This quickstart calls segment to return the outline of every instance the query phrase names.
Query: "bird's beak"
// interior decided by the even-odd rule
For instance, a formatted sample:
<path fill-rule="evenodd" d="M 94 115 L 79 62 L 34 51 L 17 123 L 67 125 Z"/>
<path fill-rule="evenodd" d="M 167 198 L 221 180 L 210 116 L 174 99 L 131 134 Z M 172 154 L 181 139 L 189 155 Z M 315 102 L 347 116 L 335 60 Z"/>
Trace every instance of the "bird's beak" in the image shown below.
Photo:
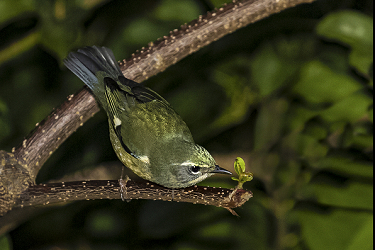
<path fill-rule="evenodd" d="M 215 165 L 215 169 L 212 171 L 210 172 L 213 173 L 227 174 L 231 174 L 229 175 L 233 174 L 229 171 L 223 168 L 222 168 L 217 165 Z"/>

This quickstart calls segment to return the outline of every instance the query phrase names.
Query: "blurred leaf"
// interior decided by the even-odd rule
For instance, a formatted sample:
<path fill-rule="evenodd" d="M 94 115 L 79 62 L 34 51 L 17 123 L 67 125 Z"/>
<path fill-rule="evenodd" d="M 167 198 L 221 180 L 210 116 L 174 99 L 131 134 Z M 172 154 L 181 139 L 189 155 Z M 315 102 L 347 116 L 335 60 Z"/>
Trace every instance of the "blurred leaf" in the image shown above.
<path fill-rule="evenodd" d="M 349 177 L 357 176 L 362 177 L 372 178 L 373 174 L 373 167 L 371 162 L 366 162 L 356 161 L 353 159 L 342 157 L 337 156 L 337 157 L 330 156 L 321 159 L 317 162 L 312 164 L 313 167 L 320 169 L 324 169 L 338 173 L 344 174 Z"/>
<path fill-rule="evenodd" d="M 330 249 L 335 250 L 333 249 L 341 250 L 352 249 L 353 246 L 357 246 L 357 249 L 372 249 L 373 243 L 372 234 L 373 236 L 373 228 L 368 225 L 373 219 L 372 213 L 355 211 L 338 210 L 338 209 L 326 214 L 320 214 L 315 211 L 299 211 L 298 213 L 301 224 L 303 237 L 308 248 L 313 250 Z"/>
<path fill-rule="evenodd" d="M 302 157 L 307 160 L 311 161 L 311 163 L 322 158 L 326 156 L 329 150 L 328 146 L 323 143 L 322 143 L 316 138 L 312 136 L 303 134 L 297 134 L 293 133 L 285 137 L 283 141 L 283 146 L 286 150 L 287 149 L 289 148 L 298 153 L 299 156 Z"/>
<path fill-rule="evenodd" d="M 356 123 L 351 126 L 347 126 L 341 139 L 340 137 L 340 140 L 342 140 L 342 145 L 347 148 L 350 147 L 357 148 L 361 150 L 365 149 L 367 152 L 370 148 L 372 151 L 373 145 L 373 126 L 372 122 L 368 121 L 367 122 L 365 118 L 360 120 Z"/>
<path fill-rule="evenodd" d="M 247 68 L 248 62 L 244 57 L 237 57 L 224 63 L 216 68 L 213 73 L 215 82 L 224 88 L 226 94 L 227 94 L 230 104 L 226 106 L 220 117 L 214 121 L 210 128 L 215 129 L 228 127 L 232 125 L 237 124 L 244 120 L 250 106 L 256 102 L 256 94 L 250 88 L 247 83 L 247 79 L 245 78 L 243 74 L 238 74 L 237 70 L 240 68 Z"/>
<path fill-rule="evenodd" d="M 267 43 L 258 50 L 257 54 L 250 64 L 251 71 L 252 75 L 252 80 L 251 84 L 256 85 L 259 91 L 260 97 L 263 98 L 271 94 L 276 90 L 283 86 L 290 77 L 295 73 L 297 69 L 298 63 L 292 60 L 288 60 L 279 56 L 275 51 L 274 47 L 269 43 Z"/>
<path fill-rule="evenodd" d="M 356 93 L 349 96 L 342 100 L 337 102 L 331 107 L 320 113 L 323 119 L 329 122 L 333 122 L 342 121 L 353 123 L 364 117 L 367 113 L 370 106 L 373 102 L 372 98 L 371 98 L 366 95 L 362 93 Z"/>
<path fill-rule="evenodd" d="M 222 221 L 211 225 L 208 225 L 206 226 L 201 229 L 200 236 L 205 237 L 226 237 L 231 234 L 232 228 L 231 222 L 230 224 L 229 221 Z"/>
<path fill-rule="evenodd" d="M 368 76 L 371 69 L 372 66 L 373 68 L 373 50 L 369 51 L 363 51 L 359 49 L 356 49 L 351 52 L 349 56 L 349 60 L 350 64 L 354 67 L 360 72 Z"/>
<path fill-rule="evenodd" d="M 368 111 L 369 118 L 372 123 L 373 123 L 373 107 L 371 107 Z"/>
<path fill-rule="evenodd" d="M 139 212 L 139 229 L 142 234 L 154 239 L 159 239 L 176 236 L 181 233 L 188 233 L 187 228 L 193 229 L 195 224 L 199 221 L 206 220 L 210 218 L 214 218 L 224 211 L 224 209 L 220 208 L 205 206 L 207 207 L 202 208 L 202 206 L 196 206 L 192 204 L 167 202 L 155 201 L 153 202 L 147 201 Z M 205 213 L 198 213 L 203 209 L 207 212 Z M 212 220 L 208 220 L 211 223 L 215 222 Z M 181 216 L 182 213 L 186 216 Z M 217 224 L 219 221 L 215 221 Z M 209 227 L 209 224 L 205 225 Z"/>
<path fill-rule="evenodd" d="M 286 124 L 292 132 L 293 131 L 299 132 L 303 130 L 306 122 L 316 116 L 320 112 L 313 110 L 311 110 L 299 105 L 291 105 L 291 107 L 288 111 L 287 115 L 286 116 L 288 120 L 287 119 Z"/>
<path fill-rule="evenodd" d="M 177 1 L 171 0 L 163 0 L 159 6 L 155 9 L 155 15 L 157 19 L 172 21 L 172 20 L 182 22 L 180 23 L 185 23 L 195 19 L 201 14 L 197 5 L 195 1 L 189 0 L 181 0 Z"/>
<path fill-rule="evenodd" d="M 10 250 L 12 249 L 12 245 L 11 241 L 12 242 L 8 235 L 7 234 L 5 235 L 0 236 L 0 249 L 5 250 Z"/>
<path fill-rule="evenodd" d="M 332 70 L 318 61 L 311 61 L 304 66 L 301 71 L 301 76 L 300 80 L 294 87 L 294 92 L 300 95 L 304 98 L 309 102 L 316 103 L 337 102 L 348 96 L 361 88 L 361 84 L 353 80 L 347 76 L 334 73 Z"/>
<path fill-rule="evenodd" d="M 11 59 L 28 50 L 39 42 L 40 34 L 37 32 L 32 32 L 26 36 L 21 39 L 16 41 L 8 46 L 1 50 L 0 51 L 0 64 L 1 64 Z"/>
<path fill-rule="evenodd" d="M 93 237 L 98 238 L 112 237 L 121 236 L 124 232 L 127 227 L 127 223 L 124 222 L 122 215 L 115 211 L 108 209 L 99 209 L 92 211 L 87 215 L 85 223 L 85 228 L 87 233 L 91 234 Z"/>
<path fill-rule="evenodd" d="M 269 242 L 269 238 L 267 236 L 269 230 L 273 230 L 270 224 L 273 218 L 271 214 L 269 214 L 267 210 L 257 202 L 245 204 L 243 208 L 236 209 L 240 214 L 240 219 L 232 216 L 226 219 L 219 221 L 215 219 L 213 224 L 204 223 L 202 227 L 196 232 L 195 237 L 191 238 L 193 240 L 197 238 L 201 241 L 204 240 L 210 242 L 204 249 L 249 249 L 260 250 L 273 249 L 269 247 L 272 243 Z M 229 239 L 229 246 L 220 244 L 225 243 L 224 239 Z M 214 241 L 219 246 L 212 247 Z M 230 226 L 226 226 L 226 222 L 230 222 Z M 203 238 L 203 235 L 208 237 L 210 238 Z M 213 226 L 217 224 L 217 228 Z M 217 235 L 214 235 L 215 231 Z"/>
<path fill-rule="evenodd" d="M 184 82 L 178 82 L 182 85 L 175 90 L 170 91 L 169 95 L 164 96 L 172 106 L 188 125 L 189 128 L 193 135 L 195 140 L 198 141 L 203 137 L 210 136 L 216 132 L 208 126 L 221 114 L 226 104 L 223 100 L 226 94 L 221 87 L 214 83 L 210 82 L 203 82 L 199 79 L 196 79 L 193 75 L 192 79 L 188 79 Z"/>
<path fill-rule="evenodd" d="M 336 187 L 328 184 L 312 183 L 310 187 L 314 189 L 315 196 L 318 202 L 325 205 L 341 207 L 350 208 L 360 209 L 364 209 L 373 210 L 373 185 L 368 184 L 354 181 L 349 181 L 342 185 Z"/>
<path fill-rule="evenodd" d="M 76 44 L 80 44 L 81 32 L 83 28 L 82 19 L 85 17 L 86 11 L 75 6 L 72 1 L 56 0 L 58 1 L 36 1 L 37 9 L 41 19 L 40 33 L 43 38 L 39 42 L 56 54 L 61 60 L 66 57 L 68 51 Z M 78 8 L 81 14 L 73 19 L 72 15 Z"/>
<path fill-rule="evenodd" d="M 360 249 L 365 250 L 369 250 L 373 249 L 373 219 L 372 219 L 368 221 L 363 225 L 361 230 L 359 230 L 351 243 L 348 247 L 347 249 L 350 250 L 355 250 Z"/>
<path fill-rule="evenodd" d="M 373 135 L 354 135 L 351 139 L 351 140 L 346 141 L 348 147 L 350 146 L 356 148 L 360 148 L 361 150 L 372 151 L 373 149 Z"/>
<path fill-rule="evenodd" d="M 274 100 L 261 106 L 259 112 L 256 122 L 255 129 L 254 146 L 254 150 L 262 150 L 267 151 L 275 143 L 280 139 L 281 133 L 284 126 L 285 116 L 289 106 L 288 102 L 284 99 L 277 99 L 279 100 Z"/>
<path fill-rule="evenodd" d="M 147 42 L 153 41 L 160 37 L 161 37 L 166 34 L 166 30 L 161 26 L 150 19 L 145 17 L 141 18 L 138 18 L 133 21 L 124 29 L 123 34 L 123 38 L 127 44 L 140 44 Z"/>
<path fill-rule="evenodd" d="M 10 123 L 8 116 L 9 116 L 8 111 L 9 113 L 8 108 L 5 102 L 2 101 L 2 99 L 0 99 L 0 138 L 0 143 L 5 137 L 9 136 L 11 130 Z"/>
<path fill-rule="evenodd" d="M 34 10 L 34 6 L 33 1 L 25 0 L 20 0 L 16 1 L 10 0 L 3 0 L 1 1 L 0 2 L 0 25 L 18 16 L 22 15 L 26 12 Z"/>
<path fill-rule="evenodd" d="M 254 156 L 251 163 L 251 167 L 252 171 L 256 177 L 257 178 L 261 179 L 266 185 L 272 185 L 273 181 L 278 172 L 275 171 L 279 171 L 279 167 L 281 162 L 281 157 L 278 153 L 274 152 L 269 152 L 265 153 L 263 152 L 259 153 L 257 152 Z"/>
<path fill-rule="evenodd" d="M 352 50 L 350 57 L 350 61 L 351 65 L 357 68 L 361 72 L 367 75 L 369 72 L 370 67 L 373 61 L 373 19 L 370 17 L 358 12 L 344 10 L 328 15 L 321 21 L 317 27 L 317 33 L 330 39 L 337 40 L 342 42 L 351 46 Z"/>
<path fill-rule="evenodd" d="M 344 42 L 346 44 L 358 49 L 362 48 L 371 49 L 373 45 L 373 23 L 372 18 L 361 13 L 347 10 L 339 11 L 338 12 L 327 15 L 318 25 L 316 29 L 318 34 L 324 36 L 328 38 L 333 39 Z"/>
<path fill-rule="evenodd" d="M 325 144 L 321 143 L 320 143 L 318 139 L 314 137 L 306 135 L 300 135 L 299 140 L 300 152 L 301 156 L 303 156 L 309 159 L 309 160 L 313 160 L 325 157 L 329 149 Z"/>
<path fill-rule="evenodd" d="M 305 125 L 305 127 L 303 133 L 307 135 L 309 135 L 319 140 L 322 140 L 326 138 L 328 133 L 327 128 L 320 122 L 313 120 L 312 121 L 308 121 Z"/>
<path fill-rule="evenodd" d="M 222 7 L 224 4 L 230 2 L 227 0 L 211 0 L 211 3 L 217 8 Z"/>

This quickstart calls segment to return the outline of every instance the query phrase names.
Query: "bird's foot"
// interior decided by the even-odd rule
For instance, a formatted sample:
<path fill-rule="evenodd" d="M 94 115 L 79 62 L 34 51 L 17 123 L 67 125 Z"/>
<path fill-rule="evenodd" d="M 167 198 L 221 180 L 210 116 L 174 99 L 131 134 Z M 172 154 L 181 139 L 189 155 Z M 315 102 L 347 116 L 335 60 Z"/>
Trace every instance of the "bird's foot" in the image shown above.
<path fill-rule="evenodd" d="M 122 201 L 125 201 L 130 202 L 131 198 L 130 200 L 127 196 L 127 188 L 126 186 L 127 182 L 131 179 L 127 176 L 126 175 L 124 180 L 121 175 L 121 178 L 119 180 L 120 189 L 120 193 Z"/>

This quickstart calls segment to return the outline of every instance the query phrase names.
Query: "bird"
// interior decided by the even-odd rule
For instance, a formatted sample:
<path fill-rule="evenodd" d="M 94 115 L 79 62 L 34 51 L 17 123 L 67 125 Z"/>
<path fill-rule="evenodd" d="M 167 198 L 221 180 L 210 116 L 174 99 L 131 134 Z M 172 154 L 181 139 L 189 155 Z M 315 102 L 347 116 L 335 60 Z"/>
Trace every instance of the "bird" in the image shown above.
<path fill-rule="evenodd" d="M 104 47 L 91 46 L 80 49 L 76 52 L 70 52 L 63 61 L 66 67 L 71 71 L 89 87 L 98 102 L 105 111 L 108 117 L 110 140 L 117 156 L 122 163 L 140 177 L 165 187 L 174 189 L 192 186 L 216 173 L 227 174 L 233 173 L 217 165 L 210 153 L 203 147 L 195 143 L 187 125 L 166 100 L 154 91 L 147 87 L 124 77 L 112 51 L 108 48 Z"/>

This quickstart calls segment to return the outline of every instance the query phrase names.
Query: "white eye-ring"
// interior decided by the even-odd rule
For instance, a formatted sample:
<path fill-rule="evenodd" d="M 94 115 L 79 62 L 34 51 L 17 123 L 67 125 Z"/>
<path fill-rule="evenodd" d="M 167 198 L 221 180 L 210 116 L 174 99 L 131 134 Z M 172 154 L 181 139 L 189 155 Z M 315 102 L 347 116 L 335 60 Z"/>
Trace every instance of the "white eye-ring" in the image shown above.
<path fill-rule="evenodd" d="M 200 173 L 200 169 L 202 169 L 198 166 L 192 166 L 191 168 L 191 172 L 194 174 L 196 174 Z"/>

